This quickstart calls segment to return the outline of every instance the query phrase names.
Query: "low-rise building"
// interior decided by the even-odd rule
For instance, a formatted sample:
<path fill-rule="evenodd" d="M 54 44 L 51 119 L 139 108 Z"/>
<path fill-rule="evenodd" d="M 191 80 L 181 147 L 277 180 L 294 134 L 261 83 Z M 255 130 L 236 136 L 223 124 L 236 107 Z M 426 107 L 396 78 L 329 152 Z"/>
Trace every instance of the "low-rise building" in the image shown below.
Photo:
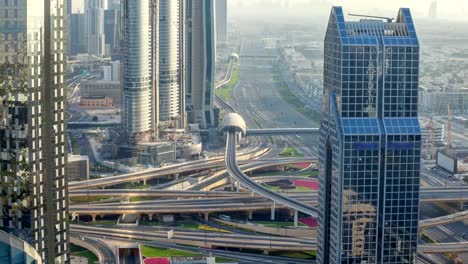
<path fill-rule="evenodd" d="M 68 158 L 67 169 L 67 173 L 69 181 L 82 181 L 89 180 L 89 157 L 87 156 L 73 155 L 69 155 Z"/>
<path fill-rule="evenodd" d="M 80 104 L 80 108 L 113 108 L 114 106 L 112 97 L 96 95 L 94 96 L 82 96 L 81 99 Z"/>
<path fill-rule="evenodd" d="M 121 86 L 119 81 L 108 81 L 98 80 L 100 81 L 92 80 L 82 80 L 80 89 L 83 96 L 107 96 L 113 98 L 113 104 L 117 107 L 122 107 L 122 93 Z"/>
<path fill-rule="evenodd" d="M 138 145 L 138 162 L 143 165 L 152 166 L 156 167 L 161 166 L 167 163 L 172 163 L 176 161 L 176 142 L 146 142 Z"/>

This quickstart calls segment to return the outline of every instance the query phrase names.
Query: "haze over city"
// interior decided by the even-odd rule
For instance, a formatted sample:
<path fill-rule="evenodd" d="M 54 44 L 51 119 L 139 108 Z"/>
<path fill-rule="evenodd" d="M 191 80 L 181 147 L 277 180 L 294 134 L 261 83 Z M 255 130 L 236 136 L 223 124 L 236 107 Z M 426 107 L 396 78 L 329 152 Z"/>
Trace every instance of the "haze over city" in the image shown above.
<path fill-rule="evenodd" d="M 462 0 L 68 0 L 0 0 L 0 264 L 81 264 L 85 263 L 122 264 L 333 264 L 348 263 L 387 264 L 468 263 L 468 2 Z"/>

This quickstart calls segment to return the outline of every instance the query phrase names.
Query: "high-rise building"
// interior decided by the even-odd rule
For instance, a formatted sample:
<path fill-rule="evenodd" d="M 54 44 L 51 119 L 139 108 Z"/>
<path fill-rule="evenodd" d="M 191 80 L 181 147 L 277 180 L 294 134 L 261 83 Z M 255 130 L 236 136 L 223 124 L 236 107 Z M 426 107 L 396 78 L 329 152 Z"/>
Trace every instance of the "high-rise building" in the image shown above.
<path fill-rule="evenodd" d="M 95 55 L 100 57 L 104 56 L 106 52 L 105 47 L 104 21 L 104 0 L 85 0 L 85 39 L 87 46 L 87 53 L 90 55 Z"/>
<path fill-rule="evenodd" d="M 218 44 L 225 44 L 228 42 L 227 31 L 227 0 L 215 0 L 216 13 L 215 18 L 216 16 L 216 37 Z"/>
<path fill-rule="evenodd" d="M 218 126 L 218 112 L 214 107 L 214 100 L 215 96 L 214 92 L 215 84 L 216 34 L 214 0 L 187 0 L 187 6 L 189 30 L 187 28 L 187 55 L 187 72 L 186 81 L 187 79 L 186 96 L 187 114 L 190 123 L 195 123 L 199 124 L 201 128 L 212 128 Z"/>
<path fill-rule="evenodd" d="M 123 91 L 124 109 L 123 120 L 129 143 L 135 143 L 150 140 L 154 131 L 155 122 L 153 119 L 156 106 L 153 102 L 155 102 L 153 88 L 154 76 L 153 71 L 156 69 L 152 51 L 153 44 L 152 24 L 154 20 L 152 14 L 152 9 L 150 4 L 150 0 L 142 0 L 138 1 L 130 0 L 122 0 L 122 56 L 121 61 L 123 69 Z"/>
<path fill-rule="evenodd" d="M 15 1 L 7 0 L 0 5 L 0 164 L 1 194 L 0 229 L 18 237 L 27 242 L 37 251 L 44 263 L 69 263 L 68 197 L 66 173 L 67 155 L 66 151 L 67 139 L 65 120 L 67 38 L 66 1 L 60 0 L 39 0 Z"/>
<path fill-rule="evenodd" d="M 437 0 L 433 0 L 431 3 L 429 8 L 428 17 L 432 19 L 436 19 L 437 17 L 438 10 L 436 9 L 438 9 L 438 5 Z"/>
<path fill-rule="evenodd" d="M 158 45 L 159 60 L 159 121 L 165 121 L 178 120 L 180 117 L 179 100 L 181 75 L 180 64 L 180 2 L 177 0 L 159 0 L 159 47 Z"/>
<path fill-rule="evenodd" d="M 377 18 L 363 18 L 359 21 L 346 21 L 341 7 L 333 7 L 325 36 L 324 54 L 324 96 L 323 117 L 320 130 L 320 148 L 319 205 L 318 252 L 317 257 L 318 263 L 416 263 L 418 240 L 419 185 L 421 149 L 421 131 L 418 119 L 419 43 L 409 9 L 400 9 L 395 22 L 390 19 L 384 21 Z"/>
<path fill-rule="evenodd" d="M 120 50 L 120 8 L 116 9 L 112 8 L 104 11 L 104 24 L 105 44 L 111 55 L 119 54 Z M 115 5 L 110 5 L 113 7 Z"/>
<path fill-rule="evenodd" d="M 85 17 L 83 13 L 73 13 L 68 17 L 69 25 L 69 31 L 68 36 L 69 44 L 68 55 L 73 55 L 85 53 L 87 52 L 87 44 L 85 41 L 84 25 Z"/>

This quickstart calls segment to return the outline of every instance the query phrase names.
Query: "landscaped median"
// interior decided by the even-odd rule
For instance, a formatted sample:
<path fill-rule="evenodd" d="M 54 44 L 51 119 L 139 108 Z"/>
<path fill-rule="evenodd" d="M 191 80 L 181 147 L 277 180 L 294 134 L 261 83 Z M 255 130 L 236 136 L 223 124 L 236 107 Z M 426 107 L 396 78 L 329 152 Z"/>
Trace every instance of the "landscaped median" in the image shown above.
<path fill-rule="evenodd" d="M 144 264 L 170 264 L 170 257 L 190 257 L 199 258 L 204 257 L 204 255 L 187 251 L 180 250 L 167 248 L 163 248 L 141 245 L 141 254 L 144 260 Z M 235 261 L 229 259 L 216 257 L 216 263 L 231 263 Z"/>
<path fill-rule="evenodd" d="M 226 84 L 216 89 L 215 94 L 223 99 L 227 101 L 231 101 L 232 99 L 232 93 L 233 89 L 240 79 L 240 76 L 239 63 L 234 63 L 231 75 L 231 77 L 230 81 Z"/>

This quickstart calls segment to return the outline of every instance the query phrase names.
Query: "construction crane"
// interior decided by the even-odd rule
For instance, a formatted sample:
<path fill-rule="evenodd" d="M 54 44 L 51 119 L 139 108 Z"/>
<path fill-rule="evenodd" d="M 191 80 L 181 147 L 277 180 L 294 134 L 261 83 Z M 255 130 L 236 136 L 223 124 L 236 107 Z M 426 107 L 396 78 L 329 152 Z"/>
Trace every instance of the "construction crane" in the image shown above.
<path fill-rule="evenodd" d="M 378 16 L 365 15 L 353 14 L 349 13 L 348 15 L 354 17 L 372 18 L 376 19 L 380 19 L 387 20 L 388 23 L 392 23 L 394 19 L 394 18 Z"/>
<path fill-rule="evenodd" d="M 447 107 L 448 113 L 447 111 L 448 115 L 447 132 L 447 154 L 450 155 L 451 155 L 452 145 L 451 141 L 451 137 L 452 119 L 452 113 L 451 108 L 449 103 Z"/>
<path fill-rule="evenodd" d="M 424 145 L 424 150 L 426 158 L 427 160 L 432 159 L 435 157 L 434 148 L 434 123 L 432 118 L 430 118 L 425 128 L 426 132 L 426 139 Z"/>

